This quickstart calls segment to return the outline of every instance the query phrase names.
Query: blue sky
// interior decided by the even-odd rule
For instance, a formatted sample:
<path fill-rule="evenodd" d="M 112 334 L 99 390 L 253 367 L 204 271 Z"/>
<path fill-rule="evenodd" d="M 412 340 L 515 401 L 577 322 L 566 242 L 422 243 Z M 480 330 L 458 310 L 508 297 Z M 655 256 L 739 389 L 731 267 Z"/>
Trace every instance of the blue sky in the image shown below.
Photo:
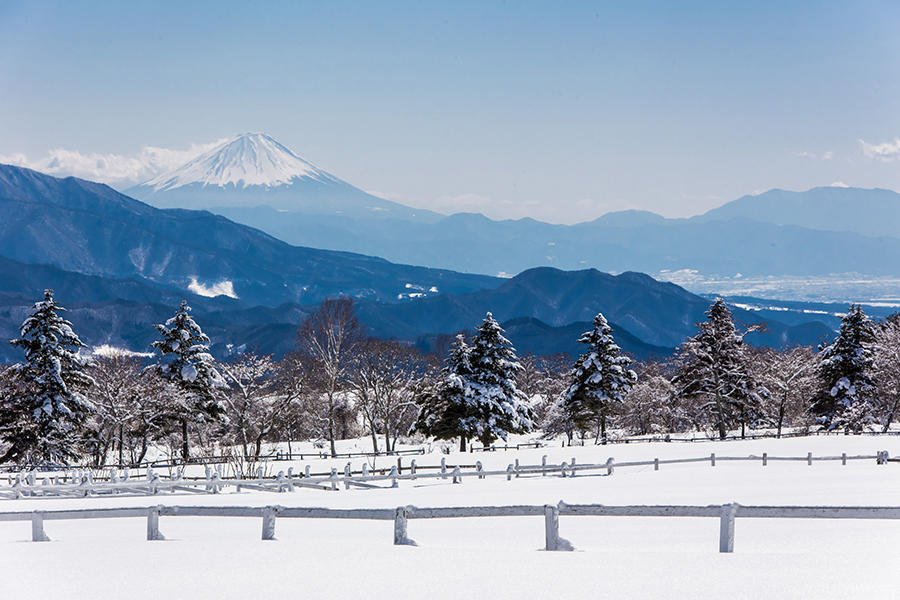
<path fill-rule="evenodd" d="M 245 131 L 265 131 L 310 161 L 359 187 L 411 205 L 450 211 L 479 211 L 496 218 L 529 216 L 561 223 L 588 220 L 613 209 L 642 208 L 677 217 L 698 213 L 744 194 L 776 187 L 799 189 L 840 182 L 856 186 L 900 189 L 900 37 L 896 33 L 900 7 L 896 2 L 739 3 L 639 2 L 582 3 L 476 2 L 427 3 L 179 2 L 6 2 L 0 3 L 0 156 L 39 165 L 52 150 L 65 149 L 74 162 L 96 154 L 140 162 L 143 147 L 180 151 Z"/>

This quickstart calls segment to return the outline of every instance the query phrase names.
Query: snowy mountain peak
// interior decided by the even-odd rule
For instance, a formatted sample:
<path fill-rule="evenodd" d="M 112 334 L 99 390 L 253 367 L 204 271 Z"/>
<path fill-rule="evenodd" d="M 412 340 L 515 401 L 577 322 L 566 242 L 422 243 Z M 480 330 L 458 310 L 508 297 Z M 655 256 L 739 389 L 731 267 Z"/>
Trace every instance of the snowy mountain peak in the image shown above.
<path fill-rule="evenodd" d="M 334 177 L 309 163 L 269 136 L 261 133 L 244 133 L 226 141 L 175 170 L 160 175 L 142 185 L 156 192 L 171 190 L 190 185 L 226 187 L 230 185 L 236 187 L 260 186 L 273 187 L 291 183 L 295 178 L 323 181 L 337 181 Z"/>

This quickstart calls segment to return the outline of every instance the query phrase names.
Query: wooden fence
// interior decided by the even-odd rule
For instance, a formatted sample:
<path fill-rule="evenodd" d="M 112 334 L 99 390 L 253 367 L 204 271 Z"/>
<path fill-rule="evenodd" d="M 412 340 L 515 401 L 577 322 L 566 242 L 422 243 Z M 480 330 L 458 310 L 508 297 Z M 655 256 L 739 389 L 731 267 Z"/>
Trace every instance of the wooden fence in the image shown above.
<path fill-rule="evenodd" d="M 757 462 L 764 467 L 773 461 L 804 462 L 811 467 L 814 462 L 840 461 L 844 466 L 850 461 L 873 460 L 879 465 L 894 461 L 885 450 L 873 455 L 855 455 L 813 456 L 812 451 L 805 456 L 771 456 L 767 453 L 748 456 L 718 456 L 714 453 L 704 457 L 663 459 L 617 462 L 612 458 L 601 464 L 577 464 L 575 457 L 559 464 L 550 464 L 544 454 L 541 464 L 523 465 L 517 460 L 503 469 L 485 469 L 479 460 L 473 465 L 448 466 L 443 456 L 440 465 L 418 467 L 414 458 L 404 473 L 394 465 L 387 471 L 371 471 L 365 462 L 355 472 L 348 461 L 341 474 L 333 467 L 330 473 L 312 474 L 308 464 L 303 474 L 295 474 L 292 468 L 278 473 L 275 477 L 265 478 L 261 468 L 255 479 L 225 479 L 219 470 L 208 467 L 204 479 L 185 479 L 180 471 L 165 479 L 150 469 L 143 479 L 132 478 L 127 470 L 121 473 L 114 471 L 106 481 L 95 481 L 90 471 L 62 481 L 57 477 L 44 477 L 39 484 L 35 473 L 8 474 L 8 485 L 0 488 L 0 497 L 10 498 L 37 497 L 77 497 L 111 495 L 154 495 L 165 492 L 172 493 L 216 494 L 227 488 L 274 492 L 291 492 L 301 488 L 335 491 L 341 488 L 373 489 L 398 486 L 400 481 L 434 478 L 447 479 L 458 485 L 466 476 L 483 479 L 489 476 L 504 476 L 509 480 L 526 476 L 549 476 L 572 477 L 594 473 L 611 476 L 616 468 L 651 467 L 657 472 L 664 465 L 695 463 L 708 463 L 714 468 L 718 462 L 744 461 Z"/>
<path fill-rule="evenodd" d="M 408 521 L 412 519 L 544 516 L 545 551 L 573 550 L 572 543 L 561 537 L 559 531 L 559 516 L 702 517 L 720 518 L 719 552 L 734 552 L 735 518 L 872 519 L 900 519 L 900 507 L 800 506 L 743 506 L 735 503 L 703 506 L 677 505 L 635 505 L 613 506 L 595 504 L 571 505 L 561 502 L 557 505 L 526 505 L 417 508 L 413 506 L 402 506 L 395 508 L 347 509 L 271 506 L 260 507 L 178 506 L 163 506 L 37 511 L 0 512 L 0 521 L 31 521 L 32 541 L 50 541 L 44 529 L 44 521 L 114 518 L 147 518 L 146 540 L 154 541 L 166 539 L 160 530 L 160 517 L 249 517 L 262 519 L 262 540 L 275 540 L 276 518 L 324 518 L 378 520 L 393 520 L 393 544 L 398 545 L 418 545 L 408 536 Z"/>

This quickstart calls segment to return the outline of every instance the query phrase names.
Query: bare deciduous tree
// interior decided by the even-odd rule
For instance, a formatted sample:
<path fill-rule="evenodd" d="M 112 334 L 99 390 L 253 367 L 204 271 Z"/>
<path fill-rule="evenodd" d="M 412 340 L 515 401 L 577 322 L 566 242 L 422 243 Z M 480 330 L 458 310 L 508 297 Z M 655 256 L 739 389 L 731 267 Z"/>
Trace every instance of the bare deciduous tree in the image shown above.
<path fill-rule="evenodd" d="M 386 452 L 390 452 L 395 446 L 404 421 L 409 425 L 416 412 L 415 400 L 425 367 L 418 352 L 406 344 L 394 341 L 384 341 L 370 338 L 359 345 L 358 352 L 348 379 L 353 396 L 369 427 L 374 451 L 378 452 L 377 431 L 381 431 L 384 436 Z"/>
<path fill-rule="evenodd" d="M 341 392 L 346 380 L 347 372 L 353 361 L 355 351 L 362 338 L 363 330 L 356 316 L 352 299 L 346 298 L 324 300 L 317 310 L 308 316 L 301 325 L 298 332 L 298 342 L 301 350 L 313 360 L 316 368 L 320 370 L 320 380 L 326 407 L 327 431 L 332 456 L 336 455 L 335 439 L 336 429 L 336 422 L 346 408 L 342 404 Z"/>
<path fill-rule="evenodd" d="M 291 393 L 285 394 L 277 385 L 277 364 L 270 355 L 260 355 L 249 353 L 241 353 L 232 363 L 221 363 L 218 368 L 230 387 L 224 393 L 227 412 L 229 416 L 228 430 L 240 445 L 245 461 L 257 461 L 261 455 L 263 441 L 275 432 L 278 424 L 278 415 L 282 413 L 291 401 Z"/>
<path fill-rule="evenodd" d="M 881 421 L 882 432 L 887 432 L 900 411 L 900 314 L 895 313 L 886 318 L 876 329 L 876 341 L 874 353 L 874 364 L 878 406 L 877 409 L 878 417 Z"/>
<path fill-rule="evenodd" d="M 764 406 L 767 418 L 776 426 L 777 436 L 781 437 L 785 425 L 808 425 L 809 416 L 807 410 L 811 399 L 815 394 L 817 385 L 815 369 L 816 364 L 814 351 L 811 347 L 800 346 L 780 351 L 769 348 L 753 349 L 751 364 L 757 378 L 771 393 Z"/>

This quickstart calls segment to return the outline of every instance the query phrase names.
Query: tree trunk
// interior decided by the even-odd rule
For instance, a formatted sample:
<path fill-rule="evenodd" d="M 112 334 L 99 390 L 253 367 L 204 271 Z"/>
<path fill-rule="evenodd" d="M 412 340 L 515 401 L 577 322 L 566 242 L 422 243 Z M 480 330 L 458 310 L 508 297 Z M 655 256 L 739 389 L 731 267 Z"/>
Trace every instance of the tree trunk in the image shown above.
<path fill-rule="evenodd" d="M 336 457 L 336 450 L 334 430 L 335 428 L 334 411 L 333 392 L 329 392 L 328 401 L 329 405 L 328 416 L 328 434 L 330 445 L 330 451 L 332 459 Z"/>
<path fill-rule="evenodd" d="M 370 421 L 371 434 L 373 445 L 373 451 L 377 456 L 378 452 L 378 442 L 376 430 L 374 422 Z"/>
<path fill-rule="evenodd" d="M 607 421 L 605 415 L 601 415 L 600 428 L 600 433 L 603 445 L 606 445 L 607 442 L 606 437 L 606 429 Z"/>
<path fill-rule="evenodd" d="M 118 443 L 118 465 L 121 469 L 124 465 L 124 425 L 120 424 L 119 428 Z"/>
<path fill-rule="evenodd" d="M 883 427 L 882 433 L 888 433 L 890 425 L 893 420 L 897 410 L 900 403 L 900 398 L 893 403 L 890 411 L 886 417 Z"/>
<path fill-rule="evenodd" d="M 186 418 L 181 418 L 182 438 L 182 458 L 185 465 L 189 459 L 189 448 L 188 427 L 188 423 Z"/>
<path fill-rule="evenodd" d="M 460 438 L 459 452 L 466 452 L 466 447 L 467 439 L 465 435 L 461 435 Z"/>
<path fill-rule="evenodd" d="M 777 428 L 777 438 L 782 438 L 782 432 L 785 412 L 786 402 L 786 391 L 780 404 L 779 408 Z"/>

